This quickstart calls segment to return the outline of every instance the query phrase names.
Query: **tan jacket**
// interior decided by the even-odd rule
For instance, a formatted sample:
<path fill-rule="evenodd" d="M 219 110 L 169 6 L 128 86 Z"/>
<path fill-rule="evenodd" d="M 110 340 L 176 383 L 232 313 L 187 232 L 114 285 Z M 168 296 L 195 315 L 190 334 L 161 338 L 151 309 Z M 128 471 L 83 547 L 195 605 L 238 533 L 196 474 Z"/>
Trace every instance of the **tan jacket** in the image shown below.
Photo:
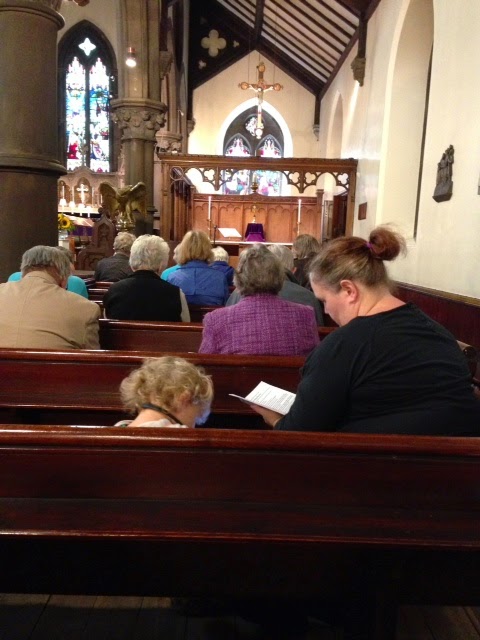
<path fill-rule="evenodd" d="M 98 324 L 100 309 L 98 305 L 74 293 L 69 292 L 59 286 L 47 272 L 39 270 L 30 272 L 19 281 L 0 284 L 0 347 L 9 348 L 83 349 L 99 349 Z"/>

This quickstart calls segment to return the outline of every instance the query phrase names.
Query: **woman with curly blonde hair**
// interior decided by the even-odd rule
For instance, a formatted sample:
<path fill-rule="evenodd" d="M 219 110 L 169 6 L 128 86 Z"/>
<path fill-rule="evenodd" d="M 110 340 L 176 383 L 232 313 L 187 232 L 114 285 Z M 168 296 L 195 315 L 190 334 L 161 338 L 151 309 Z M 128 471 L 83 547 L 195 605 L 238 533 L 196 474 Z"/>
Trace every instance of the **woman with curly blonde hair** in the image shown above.
<path fill-rule="evenodd" d="M 181 358 L 173 356 L 146 359 L 140 368 L 130 373 L 120 386 L 120 392 L 125 409 L 136 416 L 132 421 L 120 421 L 115 426 L 174 427 L 193 427 L 197 424 L 202 424 L 208 417 L 213 396 L 213 385 L 210 377 L 205 374 L 204 370 Z"/>

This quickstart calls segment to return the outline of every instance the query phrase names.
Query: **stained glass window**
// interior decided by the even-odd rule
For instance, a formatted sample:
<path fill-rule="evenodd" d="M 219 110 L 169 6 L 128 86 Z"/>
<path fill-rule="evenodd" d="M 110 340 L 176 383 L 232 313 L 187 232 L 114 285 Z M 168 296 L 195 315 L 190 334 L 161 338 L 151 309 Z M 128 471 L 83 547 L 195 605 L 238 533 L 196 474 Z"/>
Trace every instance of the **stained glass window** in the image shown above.
<path fill-rule="evenodd" d="M 91 25 L 75 30 L 75 28 L 63 44 L 63 62 L 59 66 L 64 69 L 64 98 L 62 102 L 65 112 L 65 130 L 64 134 L 67 170 L 72 170 L 85 165 L 95 172 L 112 172 L 112 126 L 110 116 L 110 100 L 113 96 L 113 83 L 115 79 L 112 67 L 111 56 L 101 34 Z"/>
<path fill-rule="evenodd" d="M 251 154 L 250 150 L 247 144 L 241 136 L 236 136 L 233 140 L 227 147 L 225 151 L 225 155 L 238 156 L 250 156 Z"/>
<path fill-rule="evenodd" d="M 257 110 L 256 106 L 242 113 L 233 120 L 227 130 L 224 141 L 224 154 L 228 156 L 246 156 L 257 155 L 265 157 L 283 157 L 283 134 L 277 122 L 271 115 L 264 111 L 263 115 L 264 127 L 262 140 L 256 140 Z M 251 193 L 251 185 L 255 180 L 258 185 L 258 193 L 264 195 L 281 195 L 282 185 L 284 178 L 280 172 L 268 171 L 258 171 L 242 170 L 233 175 L 231 180 L 224 185 L 224 193 L 231 194 L 245 195 Z"/>

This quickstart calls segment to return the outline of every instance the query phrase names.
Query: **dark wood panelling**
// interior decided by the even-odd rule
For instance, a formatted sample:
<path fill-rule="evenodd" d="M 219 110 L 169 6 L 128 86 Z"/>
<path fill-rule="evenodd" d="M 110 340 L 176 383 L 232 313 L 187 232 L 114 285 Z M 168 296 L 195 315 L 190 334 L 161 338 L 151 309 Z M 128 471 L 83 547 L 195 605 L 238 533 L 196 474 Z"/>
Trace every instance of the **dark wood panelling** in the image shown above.
<path fill-rule="evenodd" d="M 471 345 L 480 351 L 480 300 L 456 295 L 404 283 L 398 282 L 397 287 L 398 297 L 405 301 L 414 303 L 428 315 L 448 329 L 454 335 L 456 339 Z"/>

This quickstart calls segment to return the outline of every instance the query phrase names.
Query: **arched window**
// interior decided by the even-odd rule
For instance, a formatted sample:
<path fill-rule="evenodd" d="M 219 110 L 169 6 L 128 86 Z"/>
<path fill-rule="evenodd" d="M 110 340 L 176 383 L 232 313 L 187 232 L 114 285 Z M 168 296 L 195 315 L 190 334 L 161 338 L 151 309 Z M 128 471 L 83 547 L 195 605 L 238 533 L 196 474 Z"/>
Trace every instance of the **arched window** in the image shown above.
<path fill-rule="evenodd" d="M 68 31 L 60 42 L 59 51 L 60 120 L 62 125 L 59 137 L 62 143 L 62 157 L 69 171 L 85 165 L 95 172 L 109 172 L 115 170 L 114 163 L 113 126 L 110 115 L 110 100 L 115 96 L 116 76 L 116 68 L 113 50 L 105 36 L 91 23 L 83 21 Z"/>
<path fill-rule="evenodd" d="M 256 138 L 257 108 L 253 106 L 240 114 L 232 121 L 226 132 L 224 139 L 224 155 L 237 156 L 247 156 L 254 155 L 268 157 L 282 157 L 284 143 L 283 134 L 280 127 L 274 118 L 264 110 L 262 116 L 264 126 L 261 139 Z M 281 195 L 281 173 L 269 171 L 251 171 L 243 170 L 234 174 L 231 181 L 225 184 L 225 193 L 235 193 L 239 195 L 245 195 L 251 193 L 251 184 L 255 181 L 258 185 L 258 193 L 265 195 Z"/>

